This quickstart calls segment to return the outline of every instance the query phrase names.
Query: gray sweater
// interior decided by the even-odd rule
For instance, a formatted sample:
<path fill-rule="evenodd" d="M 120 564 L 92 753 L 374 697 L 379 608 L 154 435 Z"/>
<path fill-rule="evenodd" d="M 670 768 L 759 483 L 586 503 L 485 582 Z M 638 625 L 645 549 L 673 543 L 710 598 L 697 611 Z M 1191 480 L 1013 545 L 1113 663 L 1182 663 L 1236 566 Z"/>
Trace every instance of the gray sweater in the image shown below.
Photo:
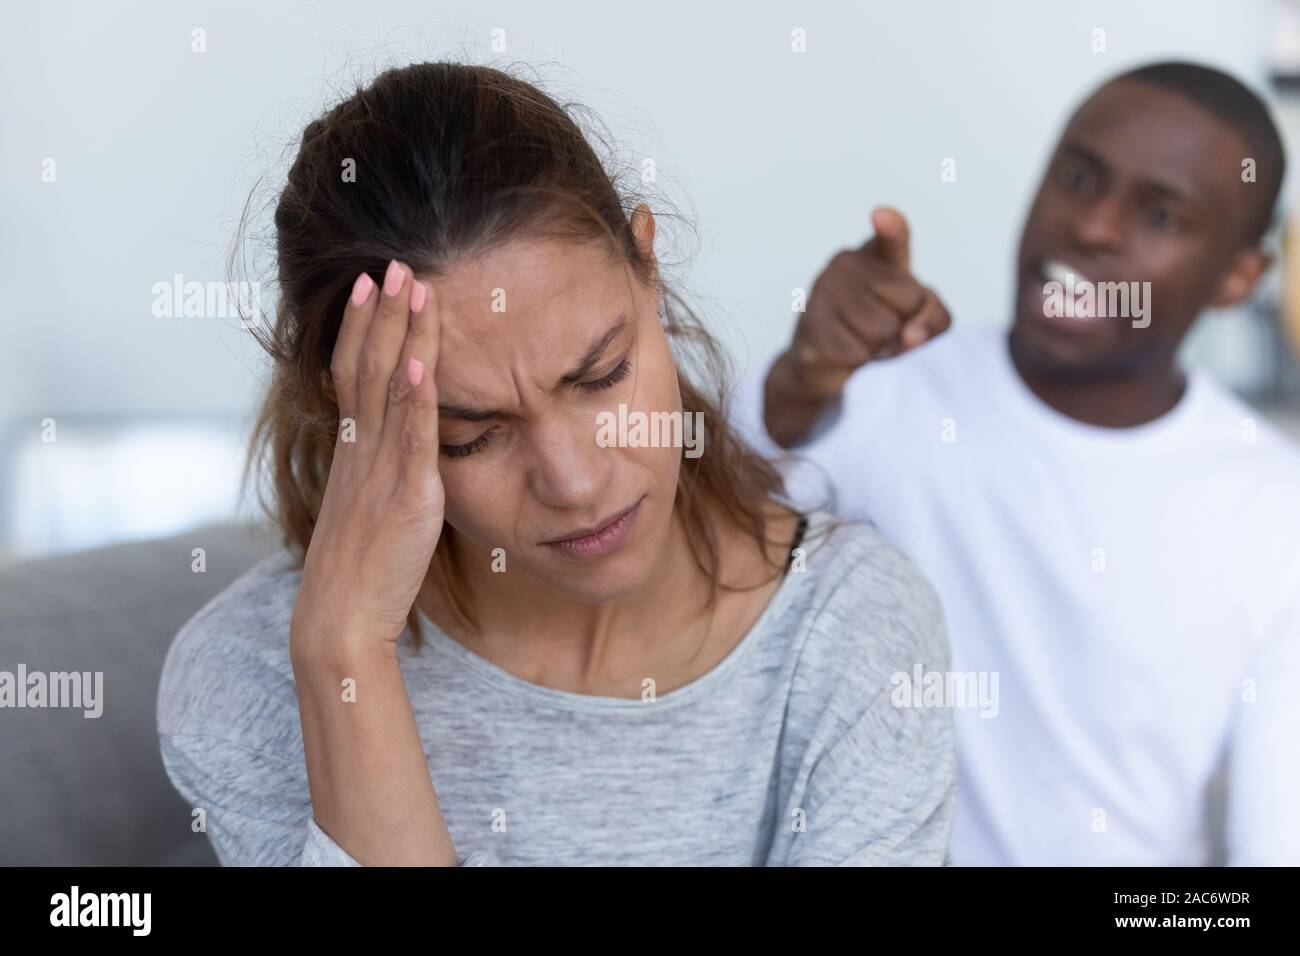
<path fill-rule="evenodd" d="M 917 672 L 947 671 L 949 655 L 939 598 L 912 564 L 868 526 L 844 524 L 823 536 L 826 514 L 812 514 L 802 562 L 796 561 L 757 623 L 724 660 L 705 675 L 651 700 L 591 696 L 544 688 L 497 667 L 423 620 L 425 646 L 417 653 L 405 635 L 399 646 L 400 665 L 442 811 L 462 865 L 851 865 L 945 864 L 956 793 L 952 713 L 941 706 L 915 706 L 912 694 L 897 690 Z M 157 713 L 163 761 L 171 780 L 192 807 L 224 865 L 358 865 L 313 819 L 287 636 L 301 573 L 287 551 L 264 559 L 196 613 L 176 637 L 164 665 Z"/>

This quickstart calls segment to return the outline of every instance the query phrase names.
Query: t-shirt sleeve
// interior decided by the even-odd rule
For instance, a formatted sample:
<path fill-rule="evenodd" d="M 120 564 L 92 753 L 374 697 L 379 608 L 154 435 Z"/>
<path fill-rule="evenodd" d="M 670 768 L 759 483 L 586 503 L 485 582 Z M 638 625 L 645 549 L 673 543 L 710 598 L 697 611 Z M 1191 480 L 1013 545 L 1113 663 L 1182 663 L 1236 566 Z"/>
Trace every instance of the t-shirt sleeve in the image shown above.
<path fill-rule="evenodd" d="M 1300 559 L 1295 560 L 1282 579 L 1282 595 L 1267 619 L 1267 630 L 1246 664 L 1229 750 L 1226 834 L 1228 865 L 1300 865 L 1300 818 L 1295 811 L 1300 795 L 1300 695 L 1295 690 L 1300 681 Z"/>
<path fill-rule="evenodd" d="M 160 684 L 157 716 L 161 757 L 168 778 L 192 809 L 192 830 L 208 838 L 220 863 L 226 866 L 359 866 L 359 862 L 330 837 L 314 819 L 302 742 L 296 691 L 287 657 L 288 621 L 292 608 L 292 588 L 281 578 L 250 577 L 206 606 L 182 628 L 169 651 Z M 459 859 L 461 865 L 496 865 L 496 858 L 480 851 Z"/>
<path fill-rule="evenodd" d="M 950 713 L 940 708 L 901 711 L 889 705 L 886 698 L 878 702 L 822 758 L 805 791 L 808 830 L 793 842 L 787 866 L 937 866 L 950 864 L 949 841 L 955 802 L 955 780 L 943 751 L 951 746 Z"/>
<path fill-rule="evenodd" d="M 161 736 L 162 758 L 171 781 L 193 808 L 204 810 L 204 827 L 222 866 L 300 866 L 311 867 L 358 866 L 362 865 L 330 837 L 311 816 L 310 804 L 283 799 L 305 785 L 305 768 L 300 774 L 291 763 L 223 739 L 182 734 Z M 461 866 L 500 866 L 499 857 L 487 851 L 474 851 L 457 859 Z"/>
<path fill-rule="evenodd" d="M 361 864 L 328 835 L 312 817 L 310 802 L 285 798 L 306 789 L 305 764 L 300 770 L 295 764 L 224 739 L 181 734 L 161 736 L 163 761 L 171 781 L 193 808 L 204 810 L 205 831 L 222 866 L 357 867 Z M 498 866 L 499 858 L 489 851 L 475 851 L 457 858 L 460 866 Z"/>
<path fill-rule="evenodd" d="M 184 734 L 164 734 L 160 736 L 162 760 L 170 780 L 194 811 L 202 811 L 202 832 L 206 832 L 220 863 L 225 866 L 359 866 L 358 862 L 332 840 L 312 818 L 310 801 L 293 797 L 307 792 L 305 766 L 219 737 Z"/>
<path fill-rule="evenodd" d="M 941 604 L 931 585 L 905 559 L 890 549 L 883 558 L 868 562 L 844 580 L 817 615 L 812 640 L 837 635 L 859 635 L 852 640 L 821 640 L 828 653 L 851 659 L 817 661 L 809 666 L 840 675 L 808 736 L 807 750 L 783 822 L 790 832 L 774 843 L 776 865 L 948 865 L 949 841 L 956 799 L 954 730 L 951 710 L 943 706 L 913 706 L 912 696 L 895 694 L 898 674 L 910 680 L 916 671 L 948 673 L 949 653 Z M 863 593 L 877 595 L 864 602 Z"/>

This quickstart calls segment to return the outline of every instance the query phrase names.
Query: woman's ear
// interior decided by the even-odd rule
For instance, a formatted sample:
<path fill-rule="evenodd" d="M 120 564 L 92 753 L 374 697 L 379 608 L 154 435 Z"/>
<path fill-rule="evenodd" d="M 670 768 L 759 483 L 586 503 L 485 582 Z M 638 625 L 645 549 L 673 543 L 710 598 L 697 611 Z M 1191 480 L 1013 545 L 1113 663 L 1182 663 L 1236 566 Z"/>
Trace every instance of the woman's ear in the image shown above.
<path fill-rule="evenodd" d="M 1272 264 L 1272 257 L 1256 246 L 1238 251 L 1223 274 L 1211 304 L 1217 308 L 1233 305 L 1243 300 L 1252 292 L 1259 280 Z"/>
<path fill-rule="evenodd" d="M 654 242 L 656 226 L 654 217 L 647 204 L 639 203 L 632 213 L 630 226 L 641 256 L 651 263 L 656 263 L 654 252 Z"/>

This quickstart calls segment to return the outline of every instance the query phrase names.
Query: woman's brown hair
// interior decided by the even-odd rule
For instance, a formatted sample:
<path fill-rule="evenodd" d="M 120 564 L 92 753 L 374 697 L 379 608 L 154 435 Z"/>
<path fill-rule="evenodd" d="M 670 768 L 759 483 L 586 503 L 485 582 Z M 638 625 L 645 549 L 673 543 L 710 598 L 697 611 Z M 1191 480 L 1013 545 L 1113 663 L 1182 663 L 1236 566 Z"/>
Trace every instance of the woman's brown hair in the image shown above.
<path fill-rule="evenodd" d="M 724 405 L 728 366 L 721 348 L 636 244 L 629 222 L 636 201 L 606 169 L 571 114 L 535 86 L 491 67 L 432 61 L 388 70 L 306 127 L 274 213 L 279 298 L 272 329 L 254 328 L 254 336 L 272 358 L 272 379 L 254 426 L 245 476 L 264 460 L 270 481 L 270 504 L 259 483 L 258 499 L 279 526 L 285 545 L 300 558 L 305 554 L 322 502 L 340 421 L 328 370 L 346 299 L 360 270 L 379 282 L 389 261 L 399 258 L 419 273 L 438 277 L 460 260 L 526 232 L 605 242 L 646 287 L 658 283 L 678 366 L 683 412 L 702 412 L 709 427 L 705 452 L 682 461 L 675 505 L 688 537 L 693 558 L 717 589 L 721 587 L 719 540 L 710 516 L 732 521 L 763 545 L 768 541 L 766 507 L 785 492 L 778 472 L 743 443 L 728 425 Z M 446 524 L 430 569 L 433 584 L 462 621 L 472 623 L 449 542 L 454 530 Z M 416 610 L 407 618 L 417 647 L 421 637 Z"/>

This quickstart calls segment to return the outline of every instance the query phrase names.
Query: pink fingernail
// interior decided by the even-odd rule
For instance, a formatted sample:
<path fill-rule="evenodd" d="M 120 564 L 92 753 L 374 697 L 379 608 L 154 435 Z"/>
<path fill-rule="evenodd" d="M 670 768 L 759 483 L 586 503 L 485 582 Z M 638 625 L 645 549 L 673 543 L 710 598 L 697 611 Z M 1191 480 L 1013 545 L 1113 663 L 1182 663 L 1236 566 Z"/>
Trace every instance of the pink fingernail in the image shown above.
<path fill-rule="evenodd" d="M 355 282 L 351 295 L 351 300 L 354 305 L 361 305 L 366 301 L 374 287 L 374 283 L 368 274 L 364 272 L 360 274 Z"/>
<path fill-rule="evenodd" d="M 419 360 L 415 358 L 410 358 L 408 362 L 408 381 L 412 387 L 418 386 L 422 380 L 424 369 L 424 364 Z"/>
<path fill-rule="evenodd" d="M 423 282 L 415 282 L 412 287 L 410 295 L 410 309 L 414 312 L 418 312 L 422 310 L 426 300 L 427 291 Z"/>
<path fill-rule="evenodd" d="M 391 296 L 395 295 L 401 288 L 404 277 L 404 273 L 402 268 L 396 260 L 392 260 L 389 265 L 385 274 L 383 285 L 383 291 L 385 295 Z"/>

